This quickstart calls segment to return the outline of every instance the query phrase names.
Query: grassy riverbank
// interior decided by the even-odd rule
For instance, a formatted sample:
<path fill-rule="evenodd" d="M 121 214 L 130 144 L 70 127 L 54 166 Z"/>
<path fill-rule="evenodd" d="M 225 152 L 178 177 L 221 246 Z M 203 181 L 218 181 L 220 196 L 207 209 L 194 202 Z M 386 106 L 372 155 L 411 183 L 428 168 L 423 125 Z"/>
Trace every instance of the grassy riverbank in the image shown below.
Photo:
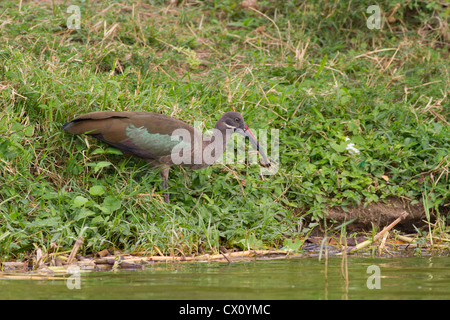
<path fill-rule="evenodd" d="M 219 247 L 244 249 L 285 248 L 298 251 L 302 240 L 323 219 L 328 207 L 350 208 L 380 202 L 393 197 L 424 206 L 426 214 L 436 223 L 419 231 L 426 238 L 448 234 L 450 138 L 449 125 L 449 7 L 435 1 L 396 1 L 382 5 L 382 29 L 369 29 L 366 23 L 370 2 L 329 2 L 259 1 L 259 9 L 242 8 L 234 1 L 184 1 L 176 7 L 162 1 L 54 1 L 1 1 L 0 13 L 0 259 L 23 258 L 35 249 L 68 251 L 80 236 L 84 237 L 83 254 L 110 248 L 162 254 L 218 253 Z M 61 131 L 61 125 L 78 114 L 101 110 L 146 110 L 170 115 L 192 124 L 196 120 L 203 120 L 203 129 L 211 127 L 224 111 L 240 111 L 252 129 L 279 129 L 280 154 L 278 174 L 261 177 L 258 167 L 241 164 L 216 165 L 200 171 L 170 170 L 171 205 L 164 204 L 158 172 L 149 171 L 145 163 L 127 158 L 93 139 L 72 136 Z M 78 30 L 66 28 L 75 22 L 73 8 L 67 13 L 69 5 L 78 5 L 81 18 Z M 361 153 L 357 154 L 347 151 L 347 136 Z"/>

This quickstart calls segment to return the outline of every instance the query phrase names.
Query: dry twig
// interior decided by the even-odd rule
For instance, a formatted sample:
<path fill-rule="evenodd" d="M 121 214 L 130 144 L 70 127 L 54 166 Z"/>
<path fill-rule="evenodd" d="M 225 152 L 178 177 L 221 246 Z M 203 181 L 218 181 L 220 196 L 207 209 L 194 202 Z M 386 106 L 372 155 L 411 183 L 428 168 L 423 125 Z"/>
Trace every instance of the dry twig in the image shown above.
<path fill-rule="evenodd" d="M 84 239 L 85 238 L 81 237 L 77 239 L 67 261 L 67 265 L 68 263 L 70 265 L 74 259 L 79 249 L 83 243 Z"/>
<path fill-rule="evenodd" d="M 409 213 L 405 211 L 401 213 L 399 217 L 377 234 L 375 235 L 373 239 L 364 241 L 365 242 L 360 243 L 357 245 L 348 249 L 347 251 L 354 252 L 355 252 L 370 245 L 372 243 L 376 241 L 382 237 L 386 233 L 390 230 L 402 220 L 405 219 L 408 214 Z"/>

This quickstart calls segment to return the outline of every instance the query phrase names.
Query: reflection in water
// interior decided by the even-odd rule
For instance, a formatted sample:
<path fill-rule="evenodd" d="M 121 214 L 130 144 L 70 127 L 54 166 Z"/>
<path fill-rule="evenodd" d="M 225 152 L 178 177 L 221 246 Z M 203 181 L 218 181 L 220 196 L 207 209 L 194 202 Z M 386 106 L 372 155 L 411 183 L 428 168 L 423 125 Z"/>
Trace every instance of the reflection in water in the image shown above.
<path fill-rule="evenodd" d="M 69 289 L 65 280 L 0 280 L 0 299 L 314 299 L 450 299 L 450 257 L 365 258 L 349 256 L 345 258 L 328 258 L 326 266 L 323 258 L 320 262 L 317 258 L 289 259 L 240 262 L 236 263 L 192 263 L 156 264 L 139 271 L 99 272 L 80 273 L 80 289 Z"/>

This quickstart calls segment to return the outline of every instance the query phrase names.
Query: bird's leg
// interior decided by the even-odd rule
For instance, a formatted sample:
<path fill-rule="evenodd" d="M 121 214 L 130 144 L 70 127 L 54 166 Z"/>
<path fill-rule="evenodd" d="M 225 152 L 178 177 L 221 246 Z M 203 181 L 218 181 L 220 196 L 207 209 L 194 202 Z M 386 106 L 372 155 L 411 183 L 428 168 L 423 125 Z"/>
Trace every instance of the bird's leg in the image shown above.
<path fill-rule="evenodd" d="M 164 191 L 164 199 L 166 203 L 170 203 L 169 199 L 168 184 L 169 171 L 170 167 L 166 166 L 164 166 L 160 172 L 162 180 L 162 187 Z"/>

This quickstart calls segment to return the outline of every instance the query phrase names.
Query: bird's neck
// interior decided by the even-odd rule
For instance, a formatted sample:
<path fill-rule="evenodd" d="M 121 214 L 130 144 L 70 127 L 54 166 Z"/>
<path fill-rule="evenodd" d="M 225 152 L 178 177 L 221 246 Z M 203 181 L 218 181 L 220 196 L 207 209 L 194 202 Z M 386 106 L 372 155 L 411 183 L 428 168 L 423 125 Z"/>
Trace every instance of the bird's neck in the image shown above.
<path fill-rule="evenodd" d="M 215 161 L 220 158 L 223 153 L 225 152 L 227 143 L 230 139 L 233 132 L 232 130 L 228 130 L 221 128 L 217 128 L 217 124 L 213 131 L 213 134 L 210 140 L 206 142 L 205 150 L 204 152 L 206 156 L 211 156 Z"/>

